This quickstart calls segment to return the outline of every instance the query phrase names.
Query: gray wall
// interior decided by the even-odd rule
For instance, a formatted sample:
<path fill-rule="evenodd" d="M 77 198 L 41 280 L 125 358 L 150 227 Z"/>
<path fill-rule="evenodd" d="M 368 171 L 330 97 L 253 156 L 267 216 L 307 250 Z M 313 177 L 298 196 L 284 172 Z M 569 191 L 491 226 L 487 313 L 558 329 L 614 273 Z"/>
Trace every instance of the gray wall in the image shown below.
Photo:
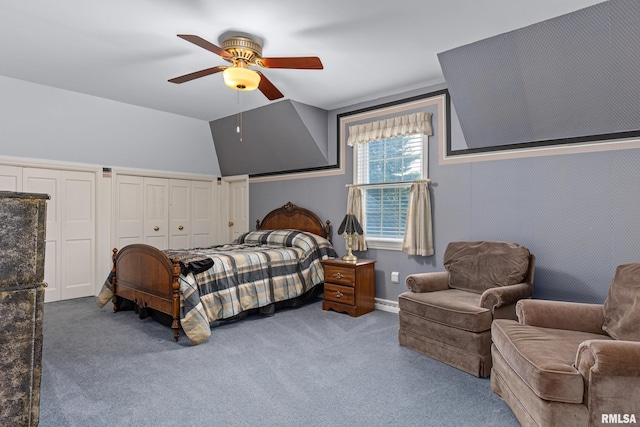
<path fill-rule="evenodd" d="M 359 257 L 376 259 L 376 297 L 393 300 L 405 290 L 404 279 L 408 274 L 425 271 L 441 271 L 443 253 L 448 242 L 458 240 L 497 240 L 518 242 L 529 248 L 537 257 L 534 298 L 600 303 L 604 300 L 616 266 L 623 263 L 640 261 L 638 250 L 640 235 L 637 214 L 640 210 L 640 150 L 626 150 L 447 165 L 438 165 L 438 147 L 431 137 L 429 149 L 429 171 L 433 212 L 435 255 L 427 258 L 409 256 L 401 252 L 377 250 L 356 253 Z M 334 226 L 334 244 L 340 255 L 344 254 L 344 239 L 335 232 L 345 213 L 347 194 L 345 184 L 352 182 L 352 151 L 346 147 L 346 175 L 250 184 L 250 216 L 252 223 L 261 218 L 269 211 L 289 201 L 315 211 L 324 220 L 329 219 Z M 329 112 L 329 144 L 337 140 L 337 114 L 442 89 L 440 85 L 357 105 Z M 400 271 L 400 284 L 392 284 L 389 277 L 392 271 Z M 458 130 L 451 135 L 454 139 L 463 137 Z"/>
<path fill-rule="evenodd" d="M 0 156 L 42 159 L 104 166 L 202 174 L 219 176 L 220 172 L 208 122 L 122 103 L 0 76 Z"/>
<path fill-rule="evenodd" d="M 442 256 L 447 243 L 454 240 L 477 239 L 517 241 L 529 247 L 538 259 L 535 282 L 535 296 L 540 298 L 595 302 L 603 302 L 616 265 L 640 260 L 638 249 L 640 235 L 637 214 L 640 209 L 640 149 L 564 155 L 441 166 L 437 161 L 437 145 L 432 141 L 429 146 L 431 189 L 433 207 L 435 255 L 427 258 L 412 257 L 400 252 L 373 250 L 357 255 L 376 259 L 377 297 L 393 300 L 404 290 L 404 277 L 413 272 L 442 270 Z M 207 122 L 187 118 L 7 78 L 0 76 L 0 156 L 13 156 L 137 168 L 219 175 L 219 167 Z M 250 184 L 250 216 L 252 224 L 271 210 L 289 201 L 313 210 L 337 228 L 345 212 L 347 193 L 345 185 L 351 182 L 352 160 L 351 149 L 346 149 L 346 175 Z M 337 114 L 444 88 L 437 86 L 422 90 L 355 105 L 330 112 L 327 126 L 330 145 L 337 140 Z M 343 237 L 333 235 L 339 255 L 345 254 Z M 390 284 L 390 271 L 400 271 L 400 284 Z M 454 139 L 462 136 L 456 131 Z"/>

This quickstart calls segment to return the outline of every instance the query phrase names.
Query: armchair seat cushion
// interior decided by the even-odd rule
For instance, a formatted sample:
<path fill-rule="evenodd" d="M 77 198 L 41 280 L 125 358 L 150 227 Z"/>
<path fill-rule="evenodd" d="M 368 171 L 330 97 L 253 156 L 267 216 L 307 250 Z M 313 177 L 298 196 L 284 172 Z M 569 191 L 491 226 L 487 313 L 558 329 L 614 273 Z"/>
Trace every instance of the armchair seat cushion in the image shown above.
<path fill-rule="evenodd" d="M 584 391 L 584 378 L 574 366 L 577 348 L 584 340 L 609 338 L 599 334 L 546 328 L 524 325 L 512 320 L 497 319 L 493 322 L 491 330 L 493 342 L 496 348 L 514 371 L 536 395 L 545 400 L 568 403 L 582 403 Z"/>
<path fill-rule="evenodd" d="M 442 291 L 421 293 L 407 292 L 400 295 L 398 300 L 400 310 L 450 327 L 473 332 L 481 332 L 490 330 L 492 319 L 491 311 L 480 306 L 481 295 L 456 289 L 448 289 Z"/>

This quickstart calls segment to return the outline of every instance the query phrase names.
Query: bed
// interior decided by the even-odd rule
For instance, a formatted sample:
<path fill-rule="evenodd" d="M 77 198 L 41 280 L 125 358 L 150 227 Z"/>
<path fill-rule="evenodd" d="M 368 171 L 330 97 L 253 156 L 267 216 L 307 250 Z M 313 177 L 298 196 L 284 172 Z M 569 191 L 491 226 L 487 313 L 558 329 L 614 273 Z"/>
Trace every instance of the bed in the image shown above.
<path fill-rule="evenodd" d="M 268 213 L 262 221 L 256 221 L 256 230 L 242 235 L 232 243 L 203 248 L 172 250 L 161 250 L 145 244 L 133 244 L 112 252 L 113 268 L 97 299 L 101 307 L 112 301 L 114 311 L 119 311 L 124 303 L 133 304 L 135 308 L 158 312 L 169 318 L 174 338 L 178 342 L 181 327 L 193 344 L 199 344 L 211 336 L 211 326 L 227 319 L 235 319 L 257 310 L 268 314 L 283 306 L 296 305 L 321 292 L 324 279 L 322 260 L 337 257 L 330 240 L 331 226 L 329 221 L 324 222 L 314 213 L 289 202 L 283 206 Z"/>

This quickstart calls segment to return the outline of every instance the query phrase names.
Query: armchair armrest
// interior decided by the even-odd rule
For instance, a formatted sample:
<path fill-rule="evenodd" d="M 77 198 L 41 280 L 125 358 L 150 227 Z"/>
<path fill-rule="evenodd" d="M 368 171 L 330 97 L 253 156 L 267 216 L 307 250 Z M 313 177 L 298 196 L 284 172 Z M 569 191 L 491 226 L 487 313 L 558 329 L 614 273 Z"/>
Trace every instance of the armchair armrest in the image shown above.
<path fill-rule="evenodd" d="M 559 301 L 541 300 L 520 300 L 516 305 L 516 313 L 521 324 L 548 328 L 587 332 L 606 335 L 602 329 L 604 321 L 603 306 L 600 304 L 591 304 Z"/>
<path fill-rule="evenodd" d="M 530 283 L 520 283 L 513 285 L 491 288 L 483 292 L 480 302 L 481 307 L 488 309 L 494 312 L 495 309 L 512 304 L 515 304 L 519 299 L 531 298 L 534 289 Z"/>
<path fill-rule="evenodd" d="M 406 277 L 405 284 L 410 291 L 417 293 L 429 292 L 449 289 L 448 282 L 449 273 L 445 271 L 446 272 L 434 272 L 411 274 Z"/>
<path fill-rule="evenodd" d="M 614 376 L 640 377 L 640 342 L 616 340 L 588 340 L 581 343 L 577 352 L 575 365 L 583 376 L 588 379 L 590 372 L 601 375 Z"/>

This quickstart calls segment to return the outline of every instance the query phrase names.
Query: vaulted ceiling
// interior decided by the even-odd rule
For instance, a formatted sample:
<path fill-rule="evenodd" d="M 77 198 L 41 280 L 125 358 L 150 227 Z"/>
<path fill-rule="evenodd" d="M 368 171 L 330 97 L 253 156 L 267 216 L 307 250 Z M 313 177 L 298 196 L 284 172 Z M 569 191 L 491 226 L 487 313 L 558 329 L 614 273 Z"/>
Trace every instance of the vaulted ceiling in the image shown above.
<path fill-rule="evenodd" d="M 179 38 L 176 34 L 194 34 L 220 46 L 220 36 L 234 32 L 248 33 L 263 41 L 263 57 L 319 56 L 324 65 L 324 70 L 263 69 L 264 74 L 288 99 L 328 110 L 445 81 L 436 55 L 440 52 L 596 4 L 602 0 L 399 0 L 386 2 L 327 0 L 240 0 L 236 1 L 176 0 L 63 0 L 2 0 L 0 16 L 0 75 L 209 121 L 270 104 L 259 91 L 239 93 L 224 86 L 221 75 L 216 74 L 181 84 L 168 83 L 168 79 L 195 71 L 228 63 L 217 55 Z"/>

